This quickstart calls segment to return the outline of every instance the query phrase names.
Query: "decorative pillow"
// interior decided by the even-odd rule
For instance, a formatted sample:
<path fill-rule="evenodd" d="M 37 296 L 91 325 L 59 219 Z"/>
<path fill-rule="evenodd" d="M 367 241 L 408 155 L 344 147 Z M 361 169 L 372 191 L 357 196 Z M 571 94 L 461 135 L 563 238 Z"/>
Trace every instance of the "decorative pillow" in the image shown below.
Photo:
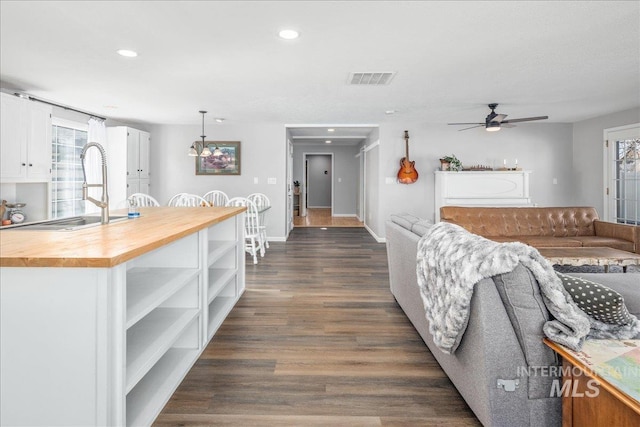
<path fill-rule="evenodd" d="M 616 291 L 603 285 L 585 279 L 569 276 L 561 273 L 557 273 L 564 287 L 569 293 L 580 309 L 593 318 L 601 322 L 616 325 L 626 325 L 633 322 L 633 318 L 624 303 L 624 298 Z"/>

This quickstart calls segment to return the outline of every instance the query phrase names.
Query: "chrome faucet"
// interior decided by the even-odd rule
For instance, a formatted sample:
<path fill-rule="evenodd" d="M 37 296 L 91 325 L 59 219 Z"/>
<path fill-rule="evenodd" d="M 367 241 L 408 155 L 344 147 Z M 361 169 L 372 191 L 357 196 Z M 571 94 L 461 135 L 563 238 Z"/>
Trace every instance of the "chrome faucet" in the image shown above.
<path fill-rule="evenodd" d="M 84 180 L 82 186 L 82 199 L 87 200 L 93 203 L 97 206 L 101 208 L 101 224 L 109 224 L 109 200 L 107 188 L 107 172 L 106 153 L 103 147 L 99 143 L 91 142 L 84 146 L 80 155 Z M 100 151 L 102 164 L 102 184 L 87 184 L 87 177 L 85 167 L 85 157 L 87 150 L 92 147 L 95 147 Z M 96 200 L 88 195 L 88 187 L 102 187 L 102 192 L 101 201 Z"/>

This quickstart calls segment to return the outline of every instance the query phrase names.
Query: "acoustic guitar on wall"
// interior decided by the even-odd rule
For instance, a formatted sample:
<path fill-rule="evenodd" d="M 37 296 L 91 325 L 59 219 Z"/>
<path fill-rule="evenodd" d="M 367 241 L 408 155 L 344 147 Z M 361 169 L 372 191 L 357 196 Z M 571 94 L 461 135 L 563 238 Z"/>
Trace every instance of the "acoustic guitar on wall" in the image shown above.
<path fill-rule="evenodd" d="M 415 183 L 418 179 L 418 173 L 415 168 L 415 161 L 410 161 L 409 154 L 409 138 L 408 131 L 404 130 L 404 135 L 406 147 L 406 157 L 403 157 L 400 161 L 400 169 L 397 176 L 399 182 L 405 184 L 410 184 Z"/>

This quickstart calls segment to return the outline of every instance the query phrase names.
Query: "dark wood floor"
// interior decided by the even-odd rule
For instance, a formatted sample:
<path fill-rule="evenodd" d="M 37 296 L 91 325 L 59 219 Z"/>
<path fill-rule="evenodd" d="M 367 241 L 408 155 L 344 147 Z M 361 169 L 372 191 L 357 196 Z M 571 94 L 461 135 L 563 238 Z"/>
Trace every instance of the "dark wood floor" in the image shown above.
<path fill-rule="evenodd" d="M 257 266 L 247 262 L 247 290 L 156 421 L 156 426 L 413 426 L 479 426 L 479 423 L 436 362 L 389 292 L 385 244 L 378 243 L 362 228 L 296 228 L 286 243 L 273 243 Z"/>

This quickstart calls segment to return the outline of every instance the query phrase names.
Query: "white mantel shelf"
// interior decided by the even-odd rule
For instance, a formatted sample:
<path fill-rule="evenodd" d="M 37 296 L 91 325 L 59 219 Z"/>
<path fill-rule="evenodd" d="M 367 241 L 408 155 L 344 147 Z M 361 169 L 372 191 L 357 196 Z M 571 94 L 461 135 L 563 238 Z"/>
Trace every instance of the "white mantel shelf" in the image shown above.
<path fill-rule="evenodd" d="M 462 171 L 458 172 L 442 171 L 435 171 L 435 218 L 436 222 L 440 220 L 440 206 L 530 206 L 531 202 L 529 190 L 529 176 L 532 171 L 524 170 L 512 170 L 510 171 Z"/>

